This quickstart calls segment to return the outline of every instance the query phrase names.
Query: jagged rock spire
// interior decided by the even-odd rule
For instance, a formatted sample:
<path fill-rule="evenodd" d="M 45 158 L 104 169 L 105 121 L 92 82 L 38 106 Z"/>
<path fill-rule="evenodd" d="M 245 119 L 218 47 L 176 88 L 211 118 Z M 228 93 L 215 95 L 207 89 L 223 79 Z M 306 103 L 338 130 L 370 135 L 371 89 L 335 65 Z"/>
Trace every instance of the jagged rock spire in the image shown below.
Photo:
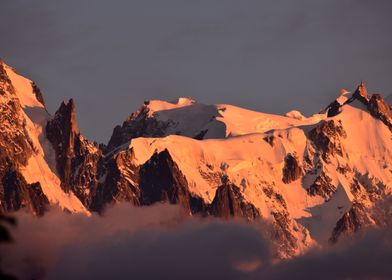
<path fill-rule="evenodd" d="M 388 127 L 392 132 L 392 112 L 390 108 L 390 107 L 381 96 L 380 94 L 373 94 L 369 102 L 368 108 L 370 113 L 375 117 L 381 120 L 384 124 L 388 126 Z"/>
<path fill-rule="evenodd" d="M 77 134 L 78 132 L 78 128 L 76 118 L 76 107 L 73 99 L 71 98 L 67 103 L 63 102 L 62 103 L 59 109 L 56 113 L 56 115 L 61 115 L 69 126 L 70 132 Z"/>
<path fill-rule="evenodd" d="M 55 114 L 54 118 L 47 123 L 46 130 L 47 137 L 52 144 L 54 149 L 56 153 L 57 163 L 57 170 L 64 184 L 64 185 L 68 185 L 66 181 L 70 174 L 71 170 L 71 159 L 74 152 L 74 141 L 77 134 L 78 130 L 76 119 L 75 106 L 73 99 L 70 99 L 67 103 L 63 102 Z"/>
<path fill-rule="evenodd" d="M 354 93 L 354 97 L 355 97 L 362 101 L 369 101 L 369 97 L 367 89 L 365 84 L 362 80 L 360 84 L 357 88 Z"/>

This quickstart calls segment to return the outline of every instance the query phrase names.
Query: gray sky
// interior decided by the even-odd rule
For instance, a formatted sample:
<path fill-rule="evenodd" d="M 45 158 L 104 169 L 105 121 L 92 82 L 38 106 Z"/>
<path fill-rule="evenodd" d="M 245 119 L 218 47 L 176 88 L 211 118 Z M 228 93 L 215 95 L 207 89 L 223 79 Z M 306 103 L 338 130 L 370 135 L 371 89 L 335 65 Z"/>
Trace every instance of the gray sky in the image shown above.
<path fill-rule="evenodd" d="M 46 0 L 0 0 L 0 57 L 23 74 L 36 81 L 43 92 L 50 111 L 54 112 L 62 100 L 74 98 L 77 103 L 79 127 L 87 137 L 102 142 L 107 141 L 115 124 L 119 124 L 146 99 L 158 99 L 171 100 L 179 96 L 190 96 L 203 103 L 229 103 L 265 112 L 283 113 L 292 109 L 298 109 L 306 114 L 314 113 L 326 105 L 343 88 L 353 89 L 362 78 L 366 81 L 370 91 L 388 94 L 392 92 L 392 0 L 270 0 L 266 1 L 256 0 L 135 0 L 131 1 L 75 0 L 62 1 Z"/>

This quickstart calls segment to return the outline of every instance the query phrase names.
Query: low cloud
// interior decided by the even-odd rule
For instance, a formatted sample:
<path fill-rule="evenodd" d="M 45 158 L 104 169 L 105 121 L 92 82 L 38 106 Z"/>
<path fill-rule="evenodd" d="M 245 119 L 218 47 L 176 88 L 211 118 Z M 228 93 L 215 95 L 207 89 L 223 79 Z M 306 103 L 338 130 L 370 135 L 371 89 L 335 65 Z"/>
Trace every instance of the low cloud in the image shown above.
<path fill-rule="evenodd" d="M 102 216 L 71 215 L 54 208 L 43 217 L 38 219 L 24 213 L 17 213 L 18 226 L 12 233 L 14 240 L 13 244 L 2 246 L 3 267 L 9 272 L 21 279 L 187 279 L 389 279 L 392 273 L 389 263 L 392 258 L 392 231 L 388 228 L 384 230 L 373 230 L 335 247 L 314 249 L 303 255 L 293 259 L 276 263 L 274 259 L 274 247 L 262 232 L 270 230 L 266 224 L 253 225 L 240 221 L 224 221 L 213 219 L 185 218 L 180 207 L 160 204 L 150 207 L 136 207 L 126 204 L 121 204 L 110 209 Z"/>
<path fill-rule="evenodd" d="M 259 273 L 265 277 L 262 279 L 316 279 L 320 280 L 341 279 L 391 279 L 392 275 L 392 268 L 391 264 L 392 256 L 392 231 L 390 227 L 382 230 L 371 230 L 362 236 L 357 236 L 352 239 L 345 240 L 336 246 L 328 248 L 314 250 L 304 255 L 291 260 L 282 262 L 263 271 L 259 271 L 256 275 Z"/>
<path fill-rule="evenodd" d="M 43 217 L 38 219 L 24 213 L 17 213 L 18 227 L 13 233 L 14 244 L 4 246 L 4 269 L 22 279 L 43 279 L 155 279 L 159 278 L 168 279 L 242 279 L 262 265 L 266 265 L 270 258 L 270 244 L 262 236 L 257 228 L 239 221 L 227 222 L 211 219 L 185 218 L 181 209 L 175 206 L 165 205 L 158 205 L 150 207 L 136 207 L 126 204 L 122 204 L 108 210 L 102 217 L 98 216 L 87 217 L 82 215 L 71 215 L 54 208 Z"/>

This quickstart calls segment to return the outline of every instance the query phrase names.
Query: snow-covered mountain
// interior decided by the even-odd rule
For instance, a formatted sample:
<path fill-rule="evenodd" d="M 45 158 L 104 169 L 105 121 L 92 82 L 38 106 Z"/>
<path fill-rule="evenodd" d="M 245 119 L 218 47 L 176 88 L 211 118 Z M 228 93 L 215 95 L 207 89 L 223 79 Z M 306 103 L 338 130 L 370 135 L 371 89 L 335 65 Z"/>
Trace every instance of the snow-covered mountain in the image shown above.
<path fill-rule="evenodd" d="M 200 140 L 205 139 L 218 139 L 254 133 L 262 133 L 272 129 L 284 129 L 289 127 L 315 123 L 322 119 L 323 115 L 318 114 L 308 118 L 303 117 L 299 112 L 292 111 L 283 116 L 269 114 L 257 112 L 226 104 L 208 105 L 198 103 L 190 98 L 181 98 L 173 102 L 168 102 L 157 100 L 145 101 L 142 107 L 125 121 L 122 126 L 117 126 L 114 130 L 113 134 L 109 142 L 108 148 L 113 149 L 133 138 L 142 137 L 162 137 L 170 135 L 180 135 Z"/>
<path fill-rule="evenodd" d="M 256 112 L 230 105 L 205 105 L 188 98 L 180 98 L 174 102 L 154 100 L 147 101 L 121 125 L 115 128 L 108 145 L 99 145 L 84 138 L 77 128 L 74 101 L 64 102 L 52 117 L 47 113 L 42 96 L 35 84 L 19 75 L 10 66 L 0 63 L 1 128 L 0 151 L 0 191 L 1 211 L 6 212 L 25 207 L 38 214 L 42 214 L 47 204 L 57 204 L 73 212 L 100 212 L 108 205 L 123 201 L 129 201 L 136 205 L 150 205 L 157 202 L 167 202 L 181 205 L 189 215 L 215 216 L 224 218 L 241 217 L 248 220 L 265 219 L 273 224 L 275 238 L 281 249 L 282 257 L 294 255 L 315 244 L 333 242 L 364 227 L 381 225 L 383 218 L 376 205 L 391 195 L 392 181 L 392 116 L 390 107 L 379 94 L 369 95 L 363 82 L 353 93 L 344 90 L 324 111 L 307 118 L 297 111 L 292 111 L 283 116 Z"/>
<path fill-rule="evenodd" d="M 42 212 L 47 203 L 57 204 L 73 212 L 89 212 L 72 192 L 66 193 L 61 187 L 61 182 L 55 169 L 54 151 L 51 144 L 46 137 L 45 128 L 50 116 L 46 110 L 43 98 L 37 86 L 31 81 L 21 76 L 12 68 L 0 61 L 0 128 L 1 132 L 0 141 L 0 175 L 1 179 L 0 186 L 1 212 L 13 210 L 23 207 L 27 207 L 37 214 Z"/>

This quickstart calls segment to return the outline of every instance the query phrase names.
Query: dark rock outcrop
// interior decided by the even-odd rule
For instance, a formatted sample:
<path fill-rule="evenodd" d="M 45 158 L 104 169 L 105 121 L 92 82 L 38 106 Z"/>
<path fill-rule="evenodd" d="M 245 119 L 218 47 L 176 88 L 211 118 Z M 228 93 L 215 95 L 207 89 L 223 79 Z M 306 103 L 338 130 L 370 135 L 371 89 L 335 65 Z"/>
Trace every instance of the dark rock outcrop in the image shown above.
<path fill-rule="evenodd" d="M 298 247 L 297 242 L 297 238 L 293 234 L 290 226 L 292 222 L 289 217 L 289 214 L 286 212 L 281 213 L 280 211 L 272 213 L 274 218 L 273 225 L 273 235 L 272 239 L 278 247 L 278 252 L 283 253 L 288 256 L 294 256 L 296 251 Z"/>
<path fill-rule="evenodd" d="M 327 113 L 327 117 L 333 117 L 337 115 L 341 112 L 341 104 L 337 101 L 336 100 L 330 104 L 326 109 Z"/>
<path fill-rule="evenodd" d="M 283 176 L 282 181 L 286 184 L 290 183 L 293 181 L 297 180 L 302 174 L 302 169 L 296 156 L 289 153 L 290 154 L 287 154 L 285 158 L 285 162 L 283 170 Z"/>
<path fill-rule="evenodd" d="M 338 155 L 343 157 L 343 151 L 340 142 L 340 138 L 346 138 L 347 136 L 344 130 L 340 121 L 332 120 L 328 120 L 322 122 L 309 132 L 309 138 L 320 152 L 325 162 L 329 162 L 331 157 Z"/>
<path fill-rule="evenodd" d="M 9 162 L 12 161 L 15 166 L 27 164 L 27 159 L 34 153 L 34 146 L 27 132 L 26 123 L 22 115 L 22 108 L 20 102 L 15 93 L 15 90 L 4 68 L 4 65 L 0 63 L 0 93 L 6 102 L 0 104 L 0 159 L 5 160 L 6 166 L 2 165 L 1 168 L 5 169 Z"/>
<path fill-rule="evenodd" d="M 90 209 L 99 184 L 99 178 L 101 178 L 106 171 L 104 168 L 104 162 L 102 152 L 98 145 L 96 143 L 92 143 L 85 139 L 81 134 L 77 134 L 74 140 L 74 148 L 71 160 L 71 176 L 66 180 L 68 184 L 67 189 L 70 189 L 82 202 L 88 209 Z"/>
<path fill-rule="evenodd" d="M 151 137 L 160 137 L 164 136 L 164 131 L 167 127 L 169 123 L 160 122 L 155 118 L 149 117 L 149 112 L 148 103 L 145 103 L 139 110 L 131 114 L 122 126 L 116 126 L 113 131 L 113 133 L 109 141 L 107 148 L 108 151 L 111 151 L 126 143 L 130 140 L 134 138 L 146 136 Z"/>
<path fill-rule="evenodd" d="M 392 132 L 392 115 L 391 108 L 379 94 L 373 94 L 369 102 L 368 107 L 369 110 L 372 115 L 376 118 L 381 120 L 384 124 L 388 126 L 388 127 Z"/>
<path fill-rule="evenodd" d="M 0 60 L 0 94 L 4 95 L 7 91 L 10 92 L 14 92 L 14 90 L 10 80 L 7 74 L 3 63 L 1 59 Z"/>
<path fill-rule="evenodd" d="M 15 93 L 15 90 L 9 78 L 2 62 L 0 60 L 0 92 L 1 98 L 5 101 L 0 104 L 0 200 L 0 213 L 19 210 L 21 208 L 26 208 L 37 214 L 41 214 L 43 207 L 47 201 L 43 196 L 41 188 L 38 184 L 29 185 L 18 171 L 22 167 L 28 165 L 28 160 L 35 152 L 35 147 L 28 134 L 20 102 Z M 43 201 L 38 201 L 40 197 Z"/>
<path fill-rule="evenodd" d="M 133 151 L 132 149 L 130 150 L 123 151 L 104 162 L 104 168 L 105 172 L 101 175 L 101 179 L 92 198 L 93 202 L 91 206 L 91 210 L 101 212 L 106 206 L 115 202 L 130 202 L 134 205 L 140 205 L 140 192 L 138 184 L 139 180 L 139 171 L 140 167 L 132 165 Z"/>
<path fill-rule="evenodd" d="M 362 80 L 359 86 L 358 86 L 353 95 L 353 99 L 356 99 L 360 101 L 364 104 L 367 105 L 369 101 L 369 97 L 367 89 L 363 81 Z"/>
<path fill-rule="evenodd" d="M 343 104 L 341 104 L 336 100 L 329 105 L 323 112 L 327 112 L 327 117 L 333 117 L 337 115 L 341 112 L 341 108 L 346 104 L 349 104 L 358 99 L 363 105 L 365 105 L 370 114 L 376 118 L 379 119 L 392 131 L 392 118 L 391 105 L 384 100 L 380 94 L 374 94 L 370 97 L 367 90 L 366 85 L 362 82 L 357 88 L 351 98 Z"/>
<path fill-rule="evenodd" d="M 0 198 L 1 202 L 0 209 L 0 213 L 4 213 L 14 211 L 21 209 L 25 209 L 28 211 L 37 215 L 42 215 L 49 206 L 49 202 L 47 198 L 44 194 L 41 187 L 40 183 L 28 184 L 20 173 L 16 171 L 8 171 L 2 178 L 0 186 Z"/>
<path fill-rule="evenodd" d="M 332 184 L 332 179 L 328 177 L 326 173 L 325 172 L 321 172 L 320 174 L 310 186 L 307 190 L 308 194 L 312 196 L 317 195 L 321 196 L 322 197 L 327 201 L 329 200 L 336 191 L 338 187 Z"/>
<path fill-rule="evenodd" d="M 71 98 L 68 103 L 63 102 L 58 110 L 55 114 L 54 118 L 47 123 L 46 132 L 47 137 L 52 144 L 56 154 L 56 167 L 62 183 L 62 187 L 66 192 L 70 192 L 70 179 L 72 175 L 72 160 L 74 153 L 74 146 L 75 138 L 78 132 L 77 123 L 76 124 L 75 106 L 73 101 Z"/>
<path fill-rule="evenodd" d="M 204 203 L 202 199 L 190 193 L 187 180 L 173 160 L 167 149 L 166 149 L 159 153 L 155 153 L 140 169 L 140 183 L 139 183 L 141 194 L 140 199 L 141 205 L 149 205 L 158 202 L 168 202 L 172 204 L 179 204 L 189 213 L 195 214 L 204 211 L 205 207 Z"/>
<path fill-rule="evenodd" d="M 275 137 L 274 135 L 270 135 L 263 138 L 263 140 L 267 142 L 267 143 L 271 145 L 271 147 L 274 147 L 276 140 L 275 141 Z"/>
<path fill-rule="evenodd" d="M 36 98 L 44 107 L 46 106 L 45 103 L 44 98 L 41 91 L 38 86 L 37 86 L 35 82 L 32 82 L 31 85 L 32 85 L 33 93 L 35 94 Z"/>
<path fill-rule="evenodd" d="M 349 236 L 365 227 L 373 224 L 372 220 L 366 207 L 359 203 L 354 203 L 349 211 L 345 213 L 342 217 L 337 223 L 331 235 L 330 242 L 335 243 L 344 236 Z"/>
<path fill-rule="evenodd" d="M 105 171 L 104 166 L 103 153 L 101 148 L 97 143 L 88 141 L 79 133 L 76 119 L 75 106 L 72 99 L 67 103 L 63 102 L 53 118 L 47 123 L 46 130 L 46 134 L 55 151 L 56 157 L 56 168 L 61 180 L 61 186 L 64 191 L 74 193 L 88 209 L 94 208 L 93 204 L 96 204 L 94 200 L 99 186 L 99 180 Z"/>
<path fill-rule="evenodd" d="M 222 218 L 229 218 L 233 217 L 242 218 L 249 220 L 253 220 L 260 217 L 260 213 L 254 205 L 250 203 L 246 202 L 239 188 L 235 185 L 230 183 L 225 185 L 220 186 L 217 190 L 214 198 L 210 206 L 210 214 Z"/>

